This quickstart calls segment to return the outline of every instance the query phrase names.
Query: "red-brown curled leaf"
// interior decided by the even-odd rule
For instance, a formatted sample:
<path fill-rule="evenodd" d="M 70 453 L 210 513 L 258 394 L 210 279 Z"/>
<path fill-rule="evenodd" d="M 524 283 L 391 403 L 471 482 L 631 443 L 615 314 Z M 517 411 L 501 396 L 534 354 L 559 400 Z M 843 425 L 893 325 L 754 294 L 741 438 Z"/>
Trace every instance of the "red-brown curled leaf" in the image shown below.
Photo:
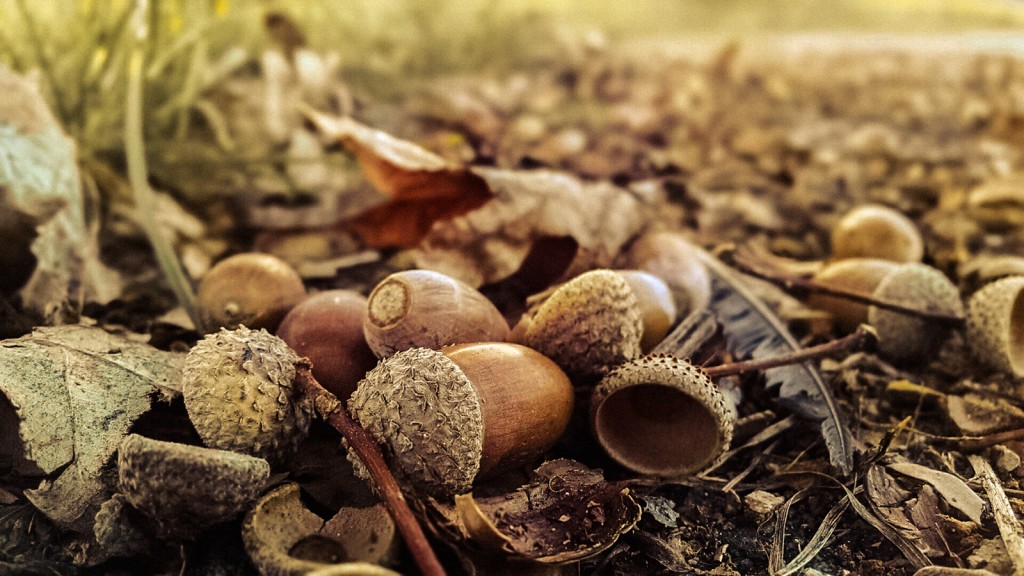
<path fill-rule="evenodd" d="M 366 211 L 347 222 L 369 246 L 410 248 L 417 245 L 427 234 L 435 222 L 464 214 L 481 206 L 494 196 L 484 179 L 463 167 L 450 164 L 430 151 L 359 123 L 347 117 L 336 118 L 309 111 L 308 115 L 322 133 L 339 141 L 356 156 L 368 181 L 378 190 L 390 198 L 387 202 Z"/>

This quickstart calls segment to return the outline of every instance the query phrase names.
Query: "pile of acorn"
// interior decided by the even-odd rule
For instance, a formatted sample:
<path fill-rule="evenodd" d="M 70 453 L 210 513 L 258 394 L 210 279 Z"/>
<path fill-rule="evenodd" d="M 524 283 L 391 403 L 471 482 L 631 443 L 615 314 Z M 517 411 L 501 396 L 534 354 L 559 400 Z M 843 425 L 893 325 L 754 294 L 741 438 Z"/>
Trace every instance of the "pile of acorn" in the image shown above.
<path fill-rule="evenodd" d="M 308 433 L 314 407 L 296 390 L 296 366 L 301 356 L 311 359 L 314 378 L 345 403 L 349 413 L 378 443 L 403 490 L 443 499 L 470 491 L 474 483 L 536 461 L 565 433 L 573 414 L 577 390 L 584 390 L 591 431 L 611 459 L 638 473 L 670 478 L 691 475 L 711 466 L 729 447 L 736 410 L 702 370 L 679 358 L 649 353 L 678 320 L 709 305 L 711 278 L 698 251 L 678 232 L 650 232 L 634 242 L 622 260 L 629 270 L 591 270 L 533 297 L 524 316 L 513 327 L 483 294 L 461 281 L 430 270 L 400 271 L 385 278 L 366 296 L 353 291 L 331 290 L 309 295 L 299 275 L 285 262 L 267 254 L 238 254 L 217 263 L 201 281 L 198 298 L 205 337 L 189 352 L 183 373 L 183 396 L 188 415 L 206 447 L 190 450 L 133 436 L 121 446 L 119 464 L 121 493 L 137 510 L 152 511 L 168 534 L 201 529 L 236 515 L 255 498 L 273 466 L 285 463 Z M 930 325 L 936 314 L 961 321 L 973 356 L 993 368 L 1024 378 L 1024 277 L 1001 278 L 976 292 L 964 308 L 958 289 L 940 271 L 920 263 L 924 247 L 916 227 L 898 212 L 879 206 L 864 206 L 845 216 L 833 231 L 832 256 L 808 283 L 867 296 L 859 303 L 815 290 L 805 303 L 832 314 L 837 331 L 850 331 L 865 322 L 877 330 L 880 354 L 899 363 L 930 355 L 944 332 Z M 157 482 L 147 468 L 169 458 L 190 491 L 210 477 L 202 500 Z M 933 316 L 913 316 L 871 300 L 922 309 Z"/>

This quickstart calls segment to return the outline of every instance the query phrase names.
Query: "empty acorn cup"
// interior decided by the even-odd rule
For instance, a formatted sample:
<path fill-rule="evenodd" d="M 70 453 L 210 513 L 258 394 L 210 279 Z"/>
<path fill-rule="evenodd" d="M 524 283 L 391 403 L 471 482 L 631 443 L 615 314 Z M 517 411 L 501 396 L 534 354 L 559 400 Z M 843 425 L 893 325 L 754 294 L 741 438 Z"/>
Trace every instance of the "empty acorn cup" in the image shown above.
<path fill-rule="evenodd" d="M 591 421 L 596 438 L 608 455 L 623 466 L 639 473 L 667 477 L 679 477 L 694 474 L 710 466 L 727 450 L 732 438 L 734 416 L 724 396 L 703 371 L 686 361 L 670 356 L 653 355 L 639 358 L 619 366 L 602 379 L 593 392 L 590 411 Z"/>
<path fill-rule="evenodd" d="M 1012 374 L 1016 377 L 1024 377 L 1024 276 L 1011 276 L 989 283 L 972 295 L 968 302 L 967 321 L 967 341 L 974 356 L 989 367 Z"/>

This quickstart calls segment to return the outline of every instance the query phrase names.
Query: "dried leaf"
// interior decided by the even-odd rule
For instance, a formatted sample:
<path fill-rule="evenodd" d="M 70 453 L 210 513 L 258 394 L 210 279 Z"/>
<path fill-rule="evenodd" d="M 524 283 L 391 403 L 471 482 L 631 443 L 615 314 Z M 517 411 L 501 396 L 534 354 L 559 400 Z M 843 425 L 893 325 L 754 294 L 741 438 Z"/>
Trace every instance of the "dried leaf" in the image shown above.
<path fill-rule="evenodd" d="M 108 464 L 132 424 L 147 411 L 157 397 L 174 395 L 184 355 L 160 351 L 146 345 L 94 328 L 82 326 L 63 326 L 38 329 L 23 338 L 0 341 L 0 391 L 8 404 L 9 414 L 0 414 L 0 420 L 15 421 L 17 426 L 4 431 L 2 450 L 14 450 L 15 469 L 24 474 L 49 474 L 63 468 L 54 480 L 47 479 L 36 489 L 26 491 L 26 497 L 41 511 L 61 527 L 91 532 L 93 516 L 101 503 L 109 497 L 112 485 Z"/>
<path fill-rule="evenodd" d="M 741 359 L 770 357 L 793 352 L 801 348 L 784 324 L 738 275 L 712 255 L 701 251 L 702 259 L 712 275 L 712 301 L 710 307 L 717 315 L 731 351 Z M 830 390 L 815 367 L 809 363 L 802 363 L 764 370 L 767 386 L 779 386 L 779 402 L 805 418 L 820 421 L 822 434 L 833 465 L 844 475 L 851 473 L 854 454 L 849 430 L 843 422 Z"/>
<path fill-rule="evenodd" d="M 0 229 L 6 248 L 2 260 L 9 275 L 8 263 L 14 257 L 35 258 L 34 270 L 29 265 L 21 295 L 25 306 L 42 314 L 52 322 L 76 316 L 75 303 L 85 298 L 106 302 L 119 294 L 120 283 L 115 273 L 100 263 L 97 236 L 87 225 L 74 143 L 63 131 L 45 105 L 45 100 L 35 83 L 19 76 L 0 64 L 0 94 L 4 95 L 0 110 Z M 22 254 L 29 245 L 32 255 Z"/>
<path fill-rule="evenodd" d="M 933 487 L 949 505 L 959 510 L 975 523 L 980 525 L 984 504 L 983 500 L 959 478 L 951 474 L 909 462 L 895 462 L 887 465 L 888 468 L 896 472 L 916 479 L 925 482 Z"/>
<path fill-rule="evenodd" d="M 588 469 L 573 461 L 563 459 L 547 462 L 537 469 L 533 481 L 510 494 L 477 498 L 465 494 L 456 500 L 456 511 L 465 531 L 476 543 L 515 557 L 524 558 L 543 563 L 559 563 L 576 561 L 596 555 L 612 546 L 620 535 L 630 530 L 640 518 L 642 510 L 622 483 L 607 483 L 600 472 Z"/>
<path fill-rule="evenodd" d="M 389 197 L 388 201 L 361 214 L 348 222 L 370 247 L 414 247 L 426 236 L 435 222 L 460 215 L 479 207 L 491 199 L 493 195 L 481 177 L 462 167 L 451 165 L 440 157 L 416 145 L 361 124 L 347 117 L 335 118 L 309 111 L 310 117 L 322 133 L 340 141 L 357 157 L 367 179 L 376 189 Z"/>

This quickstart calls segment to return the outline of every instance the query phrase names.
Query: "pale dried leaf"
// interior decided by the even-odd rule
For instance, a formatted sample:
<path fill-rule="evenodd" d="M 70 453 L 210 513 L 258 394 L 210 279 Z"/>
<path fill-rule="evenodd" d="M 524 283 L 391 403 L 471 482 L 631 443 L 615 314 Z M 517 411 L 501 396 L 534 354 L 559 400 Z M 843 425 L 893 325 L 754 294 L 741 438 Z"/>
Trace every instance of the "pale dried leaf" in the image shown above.
<path fill-rule="evenodd" d="M 92 530 L 92 514 L 109 495 L 112 484 L 108 465 L 122 439 L 136 420 L 149 410 L 155 400 L 175 395 L 184 355 L 165 352 L 97 328 L 81 326 L 39 327 L 32 334 L 0 343 L 0 390 L 11 408 L 17 424 L 5 438 L 4 450 L 13 449 L 17 470 L 23 473 L 49 474 L 66 465 L 55 479 L 45 479 L 37 489 L 26 491 L 26 498 L 61 527 L 86 531 Z"/>
<path fill-rule="evenodd" d="M 25 306 L 41 313 L 51 321 L 61 321 L 64 309 L 71 308 L 71 316 L 75 316 L 74 303 L 84 298 L 105 302 L 119 295 L 120 284 L 115 273 L 99 262 L 97 239 L 86 223 L 82 192 L 76 161 L 75 145 L 45 108 L 44 99 L 36 83 L 20 77 L 4 66 L 0 66 L 0 94 L 4 95 L 0 111 L 0 211 L 29 218 L 37 235 L 31 242 L 31 251 L 37 261 L 34 272 L 21 292 Z"/>
<path fill-rule="evenodd" d="M 981 515 L 984 509 L 984 501 L 959 478 L 949 473 L 908 462 L 895 462 L 886 466 L 891 470 L 927 483 L 935 489 L 949 505 L 959 510 L 975 523 L 981 525 Z"/>

